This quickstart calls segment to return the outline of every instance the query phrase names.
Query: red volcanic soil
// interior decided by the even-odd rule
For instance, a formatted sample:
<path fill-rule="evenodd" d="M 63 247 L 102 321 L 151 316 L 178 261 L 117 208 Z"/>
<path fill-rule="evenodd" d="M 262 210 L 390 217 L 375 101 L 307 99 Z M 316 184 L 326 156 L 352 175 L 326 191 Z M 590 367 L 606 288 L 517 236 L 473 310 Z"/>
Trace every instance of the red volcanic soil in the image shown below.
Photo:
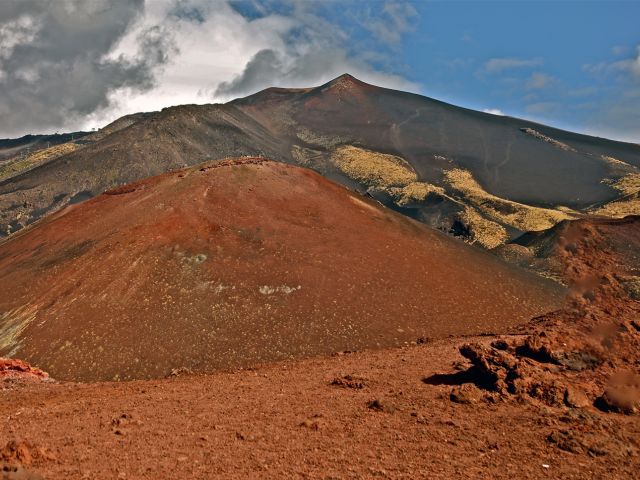
<path fill-rule="evenodd" d="M 593 217 L 570 221 L 564 221 L 545 231 L 526 233 L 513 242 L 495 250 L 499 255 L 503 256 L 513 263 L 552 276 L 574 287 L 574 293 L 581 289 L 589 289 L 590 278 L 595 276 L 598 282 L 604 271 L 616 274 L 623 283 L 636 282 L 638 290 L 637 296 L 640 296 L 640 229 L 640 216 L 627 216 L 626 218 L 616 219 Z"/>
<path fill-rule="evenodd" d="M 3 380 L 34 381 L 39 381 L 48 379 L 48 374 L 39 369 L 33 367 L 23 361 L 15 359 L 0 358 L 0 379 Z"/>
<path fill-rule="evenodd" d="M 422 380 L 451 369 L 450 364 L 460 360 L 455 339 L 408 347 L 294 361 L 287 361 L 243 371 L 181 376 L 172 379 L 88 384 L 32 384 L 18 389 L 0 390 L 0 429 L 2 441 L 25 446 L 31 453 L 22 468 L 50 479 L 111 478 L 142 479 L 183 478 L 195 479 L 296 478 L 320 479 L 333 478 L 425 479 L 482 478 L 632 479 L 640 468 L 640 424 L 638 417 L 603 413 L 591 407 L 577 409 L 534 402 L 482 399 L 482 394 L 463 403 L 449 401 L 452 385 L 428 385 Z M 490 339 L 468 339 L 486 344 Z"/>
<path fill-rule="evenodd" d="M 184 367 L 195 371 L 251 366 L 259 362 L 311 356 L 340 351 L 403 345 L 419 338 L 502 331 L 558 306 L 562 292 L 557 286 L 502 263 L 494 257 L 408 219 L 331 182 L 312 171 L 255 158 L 243 158 L 176 171 L 112 190 L 98 197 L 63 210 L 0 245 L 0 355 L 18 357 L 45 370 L 55 379 L 92 380 L 158 378 Z"/>
<path fill-rule="evenodd" d="M 592 278 L 590 291 L 574 289 L 570 305 L 516 328 L 521 334 L 442 339 L 402 347 L 259 365 L 253 368 L 202 375 L 177 374 L 171 379 L 83 384 L 47 382 L 5 386 L 0 380 L 0 478 L 48 478 L 120 478 L 143 479 L 172 478 L 435 478 L 476 478 L 633 479 L 640 470 L 640 322 L 640 303 L 624 292 L 639 263 L 632 260 L 640 240 L 640 219 L 631 218 L 616 222 L 582 221 L 566 224 L 550 251 L 561 259 L 566 282 L 582 286 L 581 279 Z"/>

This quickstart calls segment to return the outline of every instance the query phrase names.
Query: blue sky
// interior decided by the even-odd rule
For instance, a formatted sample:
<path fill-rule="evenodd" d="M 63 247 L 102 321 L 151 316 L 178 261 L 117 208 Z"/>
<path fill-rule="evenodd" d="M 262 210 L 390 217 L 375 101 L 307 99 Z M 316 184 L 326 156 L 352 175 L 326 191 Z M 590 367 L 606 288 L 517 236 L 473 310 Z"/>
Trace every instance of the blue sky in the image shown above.
<path fill-rule="evenodd" d="M 373 84 L 420 93 L 461 106 L 535 120 L 566 129 L 640 143 L 640 1 L 564 1 L 270 0 L 93 0 L 85 2 L 70 0 L 0 0 L 0 129 L 0 137 L 99 127 L 127 113 L 150 111 L 177 104 L 224 102 L 271 86 L 304 87 L 319 85 L 345 72 Z"/>
<path fill-rule="evenodd" d="M 409 32 L 404 39 L 401 53 L 405 77 L 421 84 L 421 93 L 475 109 L 498 109 L 509 115 L 536 119 L 570 129 L 640 141 L 640 68 L 635 72 L 619 63 L 637 59 L 640 42 L 640 2 L 586 1 L 441 2 L 414 2 L 418 14 L 413 32 Z M 624 108 L 631 102 L 633 108 Z"/>
<path fill-rule="evenodd" d="M 393 2 L 381 1 L 315 2 L 314 8 L 317 14 L 339 28 L 348 39 L 344 44 L 352 57 L 362 56 L 378 71 L 400 76 L 408 81 L 407 89 L 461 106 L 535 120 L 571 130 L 640 143 L 640 5 L 640 1 L 415 1 Z M 232 5 L 247 18 L 256 19 L 276 12 L 289 16 L 298 2 L 239 0 Z M 402 25 L 396 25 L 384 11 L 391 5 L 403 8 Z"/>

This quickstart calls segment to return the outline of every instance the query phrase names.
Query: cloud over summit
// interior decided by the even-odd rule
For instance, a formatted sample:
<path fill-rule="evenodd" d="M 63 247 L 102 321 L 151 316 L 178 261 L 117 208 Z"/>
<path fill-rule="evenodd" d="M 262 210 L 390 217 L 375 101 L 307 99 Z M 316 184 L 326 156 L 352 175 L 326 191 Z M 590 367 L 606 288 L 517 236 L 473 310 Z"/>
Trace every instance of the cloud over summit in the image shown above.
<path fill-rule="evenodd" d="M 0 5 L 0 112 L 3 118 L 0 137 L 17 136 L 26 133 L 82 128 L 104 123 L 127 112 L 155 110 L 173 104 L 223 101 L 271 86 L 309 86 L 322 83 L 347 71 L 365 80 L 391 87 L 417 90 L 417 86 L 390 71 L 385 49 L 397 45 L 417 14 L 407 2 L 387 2 L 378 13 L 359 3 L 352 6 L 375 21 L 384 20 L 397 26 L 393 38 L 385 38 L 372 31 L 367 32 L 376 46 L 369 52 L 351 50 L 350 34 L 325 17 L 328 3 L 254 1 L 244 2 L 193 0 L 122 0 L 115 2 L 103 0 L 4 0 Z M 248 16 L 246 7 L 252 7 L 258 14 Z"/>

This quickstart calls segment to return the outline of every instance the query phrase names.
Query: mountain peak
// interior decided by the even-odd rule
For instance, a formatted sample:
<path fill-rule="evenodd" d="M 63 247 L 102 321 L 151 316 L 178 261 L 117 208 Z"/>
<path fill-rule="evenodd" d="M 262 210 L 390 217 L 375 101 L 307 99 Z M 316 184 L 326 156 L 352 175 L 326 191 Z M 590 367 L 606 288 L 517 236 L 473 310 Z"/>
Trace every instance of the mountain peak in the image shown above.
<path fill-rule="evenodd" d="M 355 78 L 355 77 L 348 73 L 345 73 L 333 80 L 335 81 L 342 80 L 346 80 L 350 81 L 359 82 L 359 80 Z"/>
<path fill-rule="evenodd" d="M 349 73 L 345 73 L 341 75 L 323 85 L 318 88 L 322 91 L 332 90 L 336 89 L 339 91 L 356 91 L 360 89 L 372 86 L 356 78 Z"/>
<path fill-rule="evenodd" d="M 332 80 L 327 83 L 328 86 L 332 86 L 338 84 L 347 84 L 362 85 L 366 85 L 365 83 L 359 80 L 350 74 L 349 73 L 345 73 Z"/>

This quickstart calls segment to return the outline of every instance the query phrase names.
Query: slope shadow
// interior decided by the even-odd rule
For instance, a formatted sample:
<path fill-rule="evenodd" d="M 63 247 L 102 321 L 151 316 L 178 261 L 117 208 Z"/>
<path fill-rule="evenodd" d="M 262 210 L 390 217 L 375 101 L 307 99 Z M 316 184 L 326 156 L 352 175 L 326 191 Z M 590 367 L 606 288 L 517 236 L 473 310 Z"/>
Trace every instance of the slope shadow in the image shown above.
<path fill-rule="evenodd" d="M 454 373 L 444 374 L 435 374 L 422 378 L 423 383 L 430 385 L 440 385 L 459 386 L 464 384 L 471 383 L 481 389 L 489 391 L 495 390 L 495 379 L 492 375 L 488 374 L 475 366 L 470 366 L 468 369 Z"/>

